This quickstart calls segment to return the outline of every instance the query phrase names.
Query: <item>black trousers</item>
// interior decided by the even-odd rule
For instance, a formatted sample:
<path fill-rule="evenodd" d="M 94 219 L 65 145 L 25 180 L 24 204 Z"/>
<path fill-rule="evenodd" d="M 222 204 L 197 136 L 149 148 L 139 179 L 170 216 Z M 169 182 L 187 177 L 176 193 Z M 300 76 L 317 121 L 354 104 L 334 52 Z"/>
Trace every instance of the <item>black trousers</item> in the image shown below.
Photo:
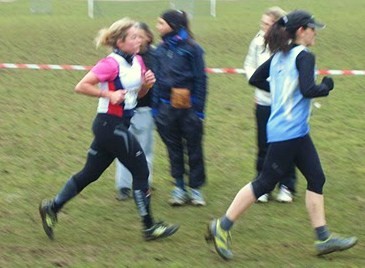
<path fill-rule="evenodd" d="M 323 194 L 323 186 L 325 182 L 325 176 L 321 166 L 320 160 L 318 154 L 312 141 L 308 133 L 306 136 L 290 140 L 270 143 L 266 157 L 264 162 L 262 171 L 256 180 L 252 182 L 253 191 L 256 197 L 257 198 L 264 194 L 273 190 L 281 177 L 287 173 L 290 168 L 294 163 L 307 180 L 307 190 L 320 194 Z"/>
<path fill-rule="evenodd" d="M 257 144 L 258 148 L 256 164 L 257 176 L 261 173 L 263 168 L 263 164 L 267 153 L 268 148 L 267 137 L 267 123 L 269 119 L 271 111 L 271 106 L 256 105 L 255 116 L 256 114 L 257 134 Z M 282 178 L 280 178 L 279 182 L 279 186 L 283 185 L 287 187 L 291 192 L 295 192 L 296 187 L 296 176 L 294 163 L 288 170 L 287 174 L 284 174 Z"/>
<path fill-rule="evenodd" d="M 148 180 L 149 172 L 146 159 L 143 151 L 140 145 L 136 139 L 128 130 L 130 118 L 121 118 L 105 114 L 98 114 L 94 120 L 92 129 L 95 137 L 89 149 L 86 162 L 82 170 L 73 176 L 78 192 L 79 192 L 89 184 L 98 179 L 101 175 L 109 166 L 116 157 L 131 173 L 133 178 L 133 189 L 138 190 L 144 190 L 148 189 Z"/>
<path fill-rule="evenodd" d="M 167 103 L 159 103 L 158 115 L 155 117 L 155 121 L 159 135 L 165 144 L 166 145 L 169 157 L 171 170 L 171 176 L 174 178 L 184 178 L 184 174 L 187 174 L 184 163 L 184 156 L 186 151 L 188 157 L 189 175 L 189 186 L 192 188 L 200 188 L 205 182 L 206 177 L 203 156 L 202 142 L 203 134 L 203 122 L 195 113 L 192 109 L 176 109 Z"/>

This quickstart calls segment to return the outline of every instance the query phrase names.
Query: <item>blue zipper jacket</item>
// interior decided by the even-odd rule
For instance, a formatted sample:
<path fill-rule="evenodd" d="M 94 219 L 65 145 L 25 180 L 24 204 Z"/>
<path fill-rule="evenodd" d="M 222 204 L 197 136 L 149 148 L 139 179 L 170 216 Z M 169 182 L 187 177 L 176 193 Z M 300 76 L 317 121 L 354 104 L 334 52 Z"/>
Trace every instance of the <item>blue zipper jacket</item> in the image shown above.
<path fill-rule="evenodd" d="M 187 88 L 190 90 L 191 96 L 192 107 L 197 114 L 204 115 L 205 106 L 207 91 L 207 76 L 205 71 L 204 52 L 202 48 L 192 39 L 184 29 L 181 29 L 178 33 L 174 32 L 166 35 L 162 38 L 163 42 L 156 49 L 156 85 L 153 91 L 152 107 L 157 109 L 160 102 L 169 102 L 170 100 L 171 88 Z"/>

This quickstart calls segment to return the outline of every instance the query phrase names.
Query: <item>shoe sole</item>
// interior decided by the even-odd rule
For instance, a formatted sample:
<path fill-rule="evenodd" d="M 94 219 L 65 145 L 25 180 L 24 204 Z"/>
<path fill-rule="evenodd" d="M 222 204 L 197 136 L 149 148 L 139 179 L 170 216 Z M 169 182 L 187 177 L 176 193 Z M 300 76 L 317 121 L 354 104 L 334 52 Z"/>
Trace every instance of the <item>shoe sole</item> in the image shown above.
<path fill-rule="evenodd" d="M 290 200 L 283 200 L 277 199 L 276 201 L 280 203 L 293 203 L 293 200 L 288 201 Z"/>
<path fill-rule="evenodd" d="M 115 198 L 119 201 L 125 201 L 131 198 L 130 196 L 116 196 Z"/>
<path fill-rule="evenodd" d="M 44 230 L 46 234 L 50 240 L 54 240 L 54 236 L 53 229 L 48 226 L 46 219 L 47 216 L 46 213 L 42 207 L 42 202 L 39 206 L 39 211 L 42 221 L 42 225 Z"/>
<path fill-rule="evenodd" d="M 208 244 L 211 244 L 209 243 L 213 242 L 215 249 L 219 256 L 226 261 L 228 261 L 231 259 L 229 258 L 228 258 L 220 252 L 219 248 L 218 247 L 214 238 L 214 235 L 212 230 L 211 225 L 216 224 L 216 221 L 212 221 L 214 222 L 209 223 L 207 227 L 207 234 L 205 235 L 205 239 Z"/>
<path fill-rule="evenodd" d="M 170 199 L 168 203 L 172 206 L 177 206 L 175 207 L 187 205 L 189 202 L 189 200 L 183 201 L 171 200 Z"/>
<path fill-rule="evenodd" d="M 351 248 L 356 245 L 358 240 L 355 240 L 354 243 L 349 245 L 349 246 L 342 248 L 334 248 L 318 253 L 317 252 L 317 256 L 321 256 L 329 254 L 335 252 L 339 251 L 343 251 Z"/>
<path fill-rule="evenodd" d="M 185 203 L 173 202 L 169 202 L 170 205 L 174 207 L 178 207 L 183 206 L 187 204 L 185 201 Z"/>
<path fill-rule="evenodd" d="M 206 206 L 206 202 L 196 201 L 192 200 L 191 203 L 193 206 L 199 206 L 197 207 L 202 206 Z"/>
<path fill-rule="evenodd" d="M 208 204 L 204 203 L 197 203 L 191 202 L 191 204 L 195 207 L 204 207 Z"/>

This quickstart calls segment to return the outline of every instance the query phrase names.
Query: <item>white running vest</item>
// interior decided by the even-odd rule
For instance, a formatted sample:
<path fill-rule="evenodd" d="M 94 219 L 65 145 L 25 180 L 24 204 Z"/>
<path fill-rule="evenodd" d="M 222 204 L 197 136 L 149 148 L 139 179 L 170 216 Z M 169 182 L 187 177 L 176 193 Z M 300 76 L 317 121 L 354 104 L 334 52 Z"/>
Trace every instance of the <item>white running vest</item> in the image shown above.
<path fill-rule="evenodd" d="M 121 56 L 113 52 L 107 57 L 112 57 L 118 62 L 119 68 L 119 81 L 112 81 L 99 83 L 100 90 L 105 90 L 114 91 L 120 89 L 126 89 L 127 91 L 126 96 L 125 94 L 124 109 L 122 105 L 111 105 L 109 98 L 99 98 L 99 102 L 97 110 L 98 113 L 105 113 L 117 115 L 122 116 L 123 110 L 131 110 L 135 108 L 137 104 L 138 93 L 142 85 L 142 68 L 140 63 L 136 56 L 133 60 L 132 65 L 128 64 L 126 60 Z"/>

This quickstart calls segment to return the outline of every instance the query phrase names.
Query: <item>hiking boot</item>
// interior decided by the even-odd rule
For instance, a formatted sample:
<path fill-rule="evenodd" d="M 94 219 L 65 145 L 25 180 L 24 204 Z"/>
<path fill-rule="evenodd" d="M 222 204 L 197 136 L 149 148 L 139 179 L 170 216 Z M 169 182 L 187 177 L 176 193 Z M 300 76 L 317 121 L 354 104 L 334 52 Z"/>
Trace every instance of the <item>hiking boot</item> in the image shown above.
<path fill-rule="evenodd" d="M 233 254 L 231 250 L 231 236 L 230 231 L 226 231 L 221 228 L 220 225 L 220 221 L 217 219 L 213 219 L 208 225 L 208 232 L 205 238 L 207 242 L 213 241 L 216 251 L 220 257 L 221 257 L 225 260 L 229 260 L 233 258 Z"/>
<path fill-rule="evenodd" d="M 188 193 L 184 190 L 176 186 L 172 192 L 171 197 L 169 201 L 170 205 L 175 206 L 181 206 L 189 202 L 190 199 L 189 198 Z"/>
<path fill-rule="evenodd" d="M 159 222 L 155 224 L 150 228 L 144 230 L 144 239 L 147 241 L 154 240 L 171 236 L 172 235 L 179 229 L 179 225 L 170 225 L 163 222 Z"/>
<path fill-rule="evenodd" d="M 289 203 L 293 202 L 293 196 L 292 192 L 285 186 L 283 184 L 280 188 L 279 192 L 276 199 L 279 202 L 285 203 Z"/>
<path fill-rule="evenodd" d="M 124 201 L 130 198 L 131 197 L 132 197 L 131 189 L 126 187 L 121 188 L 118 192 L 118 195 L 117 193 L 116 199 L 120 201 Z"/>
<path fill-rule="evenodd" d="M 47 200 L 42 200 L 42 201 L 39 206 L 39 211 L 42 221 L 43 228 L 49 239 L 53 240 L 54 238 L 53 228 L 54 228 L 57 222 L 57 213 L 52 209 L 53 201 Z"/>
<path fill-rule="evenodd" d="M 255 202 L 262 203 L 267 203 L 269 200 L 269 194 L 267 193 L 262 195 L 257 199 L 257 201 Z"/>
<path fill-rule="evenodd" d="M 323 241 L 316 241 L 315 243 L 315 247 L 317 252 L 317 256 L 319 256 L 331 253 L 337 251 L 342 251 L 348 249 L 352 247 L 356 244 L 358 240 L 357 237 L 343 237 L 336 235 L 331 235 L 327 240 Z"/>
<path fill-rule="evenodd" d="M 195 189 L 192 188 L 191 191 L 191 201 L 192 205 L 197 206 L 205 206 L 206 204 L 206 203 L 201 192 L 199 190 Z"/>

